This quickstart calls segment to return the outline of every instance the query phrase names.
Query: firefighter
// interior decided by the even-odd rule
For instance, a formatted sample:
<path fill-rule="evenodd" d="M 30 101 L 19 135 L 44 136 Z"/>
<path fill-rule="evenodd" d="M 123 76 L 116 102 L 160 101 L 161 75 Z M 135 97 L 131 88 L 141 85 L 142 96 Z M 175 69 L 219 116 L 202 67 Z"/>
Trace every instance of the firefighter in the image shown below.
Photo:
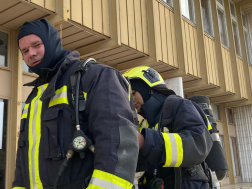
<path fill-rule="evenodd" d="M 208 189 L 209 176 L 206 172 L 204 161 L 208 154 L 212 146 L 212 140 L 207 127 L 208 123 L 204 113 L 199 106 L 190 101 L 175 95 L 174 91 L 167 88 L 162 78 L 158 72 L 151 68 L 146 66 L 142 66 L 128 70 L 123 75 L 130 81 L 135 107 L 137 111 L 144 119 L 139 123 L 141 134 L 138 133 L 139 146 L 140 150 L 139 155 L 139 161 L 147 161 L 148 170 L 139 181 L 139 188 L 162 188 L 169 189 L 173 188 L 194 189 Z"/>
<path fill-rule="evenodd" d="M 33 87 L 32 91 L 26 100 L 24 109 L 22 115 L 18 145 L 16 163 L 15 178 L 13 184 L 13 189 L 52 189 L 55 184 L 55 180 L 59 171 L 60 166 L 64 161 L 71 144 L 77 148 L 81 148 L 86 145 L 84 141 L 72 140 L 76 129 L 74 124 L 74 97 L 69 82 L 71 77 L 75 72 L 80 64 L 80 54 L 76 51 L 70 51 L 63 49 L 57 30 L 45 19 L 23 23 L 18 35 L 18 45 L 23 56 L 24 61 L 34 73 L 38 74 L 39 77 L 33 81 L 24 85 Z M 108 66 L 97 63 L 93 63 L 86 66 L 86 72 L 82 77 L 80 83 L 85 99 L 84 111 L 80 112 L 81 122 L 79 127 L 83 132 L 95 146 L 95 151 L 86 150 L 84 154 L 74 153 L 58 184 L 58 189 L 85 189 L 104 188 L 109 189 L 113 188 L 118 189 L 131 189 L 137 162 L 138 150 L 137 134 L 133 126 L 133 116 L 128 97 L 129 91 L 129 87 L 127 82 L 123 76 L 116 70 Z"/>

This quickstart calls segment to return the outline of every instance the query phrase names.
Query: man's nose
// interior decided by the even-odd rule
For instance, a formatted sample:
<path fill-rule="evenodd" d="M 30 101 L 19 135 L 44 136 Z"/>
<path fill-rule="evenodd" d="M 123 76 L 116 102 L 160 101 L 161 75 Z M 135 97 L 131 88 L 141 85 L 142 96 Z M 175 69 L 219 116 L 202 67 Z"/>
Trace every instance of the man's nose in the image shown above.
<path fill-rule="evenodd" d="M 36 56 L 37 54 L 37 52 L 35 48 L 31 47 L 29 47 L 29 55 L 32 56 Z"/>

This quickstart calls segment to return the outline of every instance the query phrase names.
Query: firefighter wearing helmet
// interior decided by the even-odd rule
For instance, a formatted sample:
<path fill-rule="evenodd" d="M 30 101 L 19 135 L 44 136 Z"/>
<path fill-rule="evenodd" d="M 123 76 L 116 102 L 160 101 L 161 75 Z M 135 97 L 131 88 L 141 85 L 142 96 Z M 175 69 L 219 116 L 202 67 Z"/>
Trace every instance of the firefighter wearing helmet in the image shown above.
<path fill-rule="evenodd" d="M 174 91 L 167 88 L 162 77 L 158 72 L 151 68 L 146 66 L 136 67 L 125 72 L 124 75 L 127 78 L 131 85 L 134 102 L 137 113 L 141 115 L 144 119 L 139 122 L 140 132 L 138 136 L 140 147 L 138 164 L 146 165 L 146 171 L 139 181 L 139 188 L 163 188 L 167 189 L 174 188 L 184 188 L 205 189 L 209 188 L 209 178 L 205 166 L 204 161 L 210 151 L 213 142 L 208 129 L 208 122 L 202 109 L 195 103 L 177 96 Z"/>

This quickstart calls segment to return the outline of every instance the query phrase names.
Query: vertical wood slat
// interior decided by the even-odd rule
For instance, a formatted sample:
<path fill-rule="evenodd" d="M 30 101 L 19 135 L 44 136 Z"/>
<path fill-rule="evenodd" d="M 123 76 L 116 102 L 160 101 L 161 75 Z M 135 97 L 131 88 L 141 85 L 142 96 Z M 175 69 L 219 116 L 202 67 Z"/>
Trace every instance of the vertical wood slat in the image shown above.
<path fill-rule="evenodd" d="M 192 28 L 188 23 L 187 26 L 188 24 L 189 36 L 188 42 L 190 45 L 190 52 L 191 58 L 189 62 L 189 64 L 191 64 L 192 69 L 192 73 L 193 75 L 197 75 L 197 70 L 196 66 L 197 66 L 196 60 L 197 62 L 196 57 L 196 51 L 194 41 L 195 40 L 194 36 L 194 32 Z"/>
<path fill-rule="evenodd" d="M 134 7 L 135 19 L 135 23 L 136 39 L 136 49 L 142 52 L 143 52 L 143 34 L 142 27 L 141 10 L 141 4 L 140 0 L 134 0 Z"/>
<path fill-rule="evenodd" d="M 126 1 L 127 3 L 127 10 L 128 16 L 127 14 L 128 20 L 128 26 L 129 42 L 129 46 L 135 49 L 136 49 L 136 43 L 135 28 L 136 30 L 135 26 L 134 9 L 134 1 L 132 0 L 128 0 Z"/>
<path fill-rule="evenodd" d="M 100 33 L 104 32 L 103 31 L 102 16 L 102 3 L 101 1 L 103 0 L 93 0 L 93 30 L 98 31 Z"/>
<path fill-rule="evenodd" d="M 209 46 L 210 60 L 209 64 L 211 68 L 212 83 L 212 84 L 216 84 L 216 78 L 215 74 L 216 70 L 214 68 L 215 60 L 213 55 L 214 53 L 214 49 L 211 39 L 208 38 Z"/>
<path fill-rule="evenodd" d="M 249 67 L 249 73 L 250 77 L 251 89 L 252 87 L 252 67 L 251 66 L 247 66 Z M 250 92 L 252 92 L 251 90 Z"/>
<path fill-rule="evenodd" d="M 226 55 L 225 50 L 222 46 L 223 63 L 224 71 L 224 75 L 226 87 L 227 92 L 228 91 L 230 91 L 229 82 L 229 80 L 227 72 L 228 68 L 227 70 L 226 59 Z"/>
<path fill-rule="evenodd" d="M 195 60 L 196 58 L 195 64 L 195 68 L 196 70 L 194 72 L 196 76 L 201 77 L 201 69 L 199 57 L 199 48 L 197 34 L 197 29 L 193 27 L 192 28 L 194 36 L 194 40 L 193 40 L 195 52 Z"/>
<path fill-rule="evenodd" d="M 67 13 L 67 18 L 70 19 L 71 19 L 71 0 L 67 0 L 67 6 L 69 9 L 69 11 Z"/>
<path fill-rule="evenodd" d="M 216 54 L 215 41 L 212 41 L 213 56 L 214 60 L 214 74 L 215 72 L 214 76 L 215 80 L 215 84 L 219 86 L 220 85 L 219 78 L 219 71 L 218 67 Z"/>
<path fill-rule="evenodd" d="M 237 63 L 238 73 L 240 88 L 241 92 L 241 96 L 245 98 L 247 98 L 246 88 L 244 87 L 246 87 L 245 84 L 245 78 L 243 68 L 243 61 L 241 59 L 237 57 L 236 60 L 237 58 Z"/>
<path fill-rule="evenodd" d="M 71 19 L 76 22 L 82 24 L 82 0 L 71 0 Z"/>
<path fill-rule="evenodd" d="M 211 67 L 210 65 L 211 61 L 210 50 L 209 46 L 209 42 L 208 37 L 205 36 L 204 38 L 205 42 L 206 59 L 207 66 L 209 78 L 210 83 L 213 83 L 213 79 Z"/>
<path fill-rule="evenodd" d="M 162 49 L 160 31 L 160 24 L 159 9 L 159 4 L 156 0 L 155 2 L 155 11 L 156 25 L 156 29 L 157 43 L 158 59 L 161 60 L 162 60 Z"/>
<path fill-rule="evenodd" d="M 110 15 L 109 4 L 109 0 L 102 0 L 102 10 L 103 26 L 103 34 L 108 35 L 106 36 L 110 36 Z"/>
<path fill-rule="evenodd" d="M 178 68 L 178 61 L 177 54 L 178 56 L 177 49 L 176 37 L 175 30 L 175 26 L 174 13 L 170 11 L 170 15 L 171 19 L 170 18 L 171 24 L 172 40 L 173 51 L 174 61 L 174 66 Z"/>
<path fill-rule="evenodd" d="M 143 51 L 145 54 L 149 54 L 149 45 L 148 34 L 147 19 L 147 13 L 146 0 L 140 0 L 141 2 L 141 8 L 142 24 L 143 40 Z"/>
<path fill-rule="evenodd" d="M 159 3 L 159 13 L 160 23 L 161 37 L 161 41 L 162 53 L 163 57 L 162 55 L 162 61 L 166 63 L 168 63 L 167 51 L 166 40 L 166 32 L 165 17 L 164 9 L 165 9 L 163 5 Z"/>
<path fill-rule="evenodd" d="M 121 40 L 121 42 L 126 45 L 130 44 L 129 43 L 128 38 L 129 37 L 128 30 L 127 12 L 127 0 L 121 0 L 119 1 L 120 17 L 120 24 L 121 22 L 120 26 Z"/>
<path fill-rule="evenodd" d="M 56 0 L 45 0 L 45 8 L 51 11 L 55 12 L 56 10 Z"/>
<path fill-rule="evenodd" d="M 31 0 L 30 2 L 40 6 L 44 8 L 46 7 L 44 7 L 45 5 L 45 4 L 44 0 Z"/>
<path fill-rule="evenodd" d="M 92 4 L 92 0 L 82 0 L 83 10 L 83 25 L 84 25 L 89 28 L 93 29 L 93 25 L 92 22 L 93 18 L 92 15 L 93 15 L 92 11 L 93 13 L 92 9 L 93 11 Z"/>
<path fill-rule="evenodd" d="M 191 62 L 192 58 L 191 55 L 192 57 L 190 42 L 190 32 L 189 27 L 187 22 L 183 21 L 184 25 L 184 35 L 185 35 L 184 39 L 185 39 L 184 43 L 186 44 L 186 49 L 185 53 L 187 58 L 186 63 L 188 65 L 186 65 L 188 68 L 188 73 L 192 75 L 193 75 L 192 60 Z"/>
<path fill-rule="evenodd" d="M 166 8 L 165 9 L 165 16 L 166 24 L 167 38 L 167 42 L 166 40 L 167 46 L 167 50 L 168 60 L 168 64 L 172 65 L 172 66 L 176 65 L 174 64 L 173 49 L 172 36 L 171 21 L 170 10 Z"/>

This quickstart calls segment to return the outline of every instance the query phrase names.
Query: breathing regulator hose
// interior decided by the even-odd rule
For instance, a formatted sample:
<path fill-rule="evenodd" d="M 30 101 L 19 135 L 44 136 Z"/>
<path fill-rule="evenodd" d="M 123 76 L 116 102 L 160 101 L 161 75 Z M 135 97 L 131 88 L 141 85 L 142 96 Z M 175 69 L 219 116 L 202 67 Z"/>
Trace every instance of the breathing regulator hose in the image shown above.
<path fill-rule="evenodd" d="M 94 61 L 95 63 L 95 59 L 91 58 L 88 58 L 79 66 L 77 72 L 76 85 L 75 102 L 75 110 L 76 126 L 76 130 L 80 132 L 82 132 L 80 129 L 79 109 L 79 98 L 80 80 L 83 72 L 84 74 L 86 70 L 85 69 L 87 63 L 91 61 Z M 52 189 L 57 189 L 58 187 L 59 182 L 62 175 L 68 165 L 70 159 L 72 158 L 75 151 L 74 150 L 70 148 L 67 153 L 65 159 L 61 165 L 57 175 L 57 177 L 54 183 L 54 188 Z M 87 147 L 94 153 L 95 146 L 92 144 Z M 90 141 L 88 138 L 86 139 Z M 84 152 L 80 152 L 78 153 L 82 153 Z"/>

